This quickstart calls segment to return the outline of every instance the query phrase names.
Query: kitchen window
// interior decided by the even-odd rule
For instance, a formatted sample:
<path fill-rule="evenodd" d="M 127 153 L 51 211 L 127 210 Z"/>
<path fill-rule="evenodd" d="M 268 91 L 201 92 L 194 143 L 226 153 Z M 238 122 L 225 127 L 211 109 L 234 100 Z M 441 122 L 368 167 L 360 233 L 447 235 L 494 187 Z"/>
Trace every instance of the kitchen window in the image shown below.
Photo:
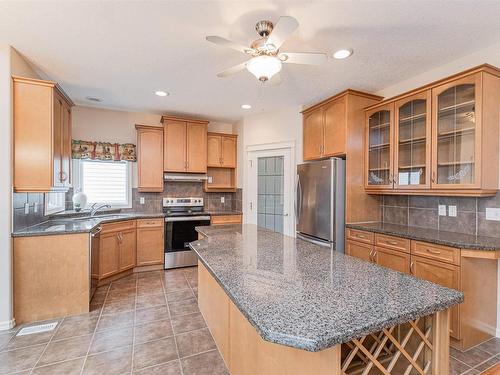
<path fill-rule="evenodd" d="M 75 192 L 80 188 L 87 196 L 87 208 L 95 203 L 102 204 L 108 204 L 115 208 L 131 208 L 131 164 L 125 161 L 109 161 L 87 160 L 74 160 L 75 180 Z"/>

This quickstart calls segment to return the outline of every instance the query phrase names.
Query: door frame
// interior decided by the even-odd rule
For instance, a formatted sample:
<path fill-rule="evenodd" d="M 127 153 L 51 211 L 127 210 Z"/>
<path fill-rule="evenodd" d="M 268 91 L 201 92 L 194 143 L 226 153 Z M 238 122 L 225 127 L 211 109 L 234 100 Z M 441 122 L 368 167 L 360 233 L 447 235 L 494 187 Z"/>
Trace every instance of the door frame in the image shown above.
<path fill-rule="evenodd" d="M 295 237 L 296 233 L 295 228 L 294 202 L 295 196 L 296 157 L 295 150 L 295 141 L 289 141 L 287 142 L 277 142 L 246 146 L 244 155 L 243 172 L 243 182 L 244 186 L 243 191 L 243 223 L 249 223 L 258 224 L 253 222 L 253 213 L 257 212 L 250 209 L 250 203 L 252 203 L 252 208 L 256 210 L 258 206 L 258 202 L 252 200 L 249 194 L 251 181 L 249 180 L 250 164 L 253 155 L 263 154 L 261 156 L 279 156 L 286 152 L 290 155 L 290 170 L 288 176 L 284 168 L 284 189 L 286 189 L 289 196 L 288 206 L 284 206 L 284 213 L 288 214 L 284 220 L 283 230 L 285 235 Z M 257 181 L 253 181 L 256 190 Z"/>

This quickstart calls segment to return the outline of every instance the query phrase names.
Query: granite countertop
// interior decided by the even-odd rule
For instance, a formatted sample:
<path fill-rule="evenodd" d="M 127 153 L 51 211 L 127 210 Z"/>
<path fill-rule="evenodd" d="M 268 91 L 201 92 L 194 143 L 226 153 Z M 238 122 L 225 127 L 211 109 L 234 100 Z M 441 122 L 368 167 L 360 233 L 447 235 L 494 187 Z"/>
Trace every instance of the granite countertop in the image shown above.
<path fill-rule="evenodd" d="M 346 224 L 347 228 L 357 229 L 372 232 L 379 233 L 417 240 L 464 249 L 477 250 L 485 250 L 489 251 L 500 250 L 500 238 L 481 236 L 444 231 L 403 225 L 392 224 L 377 222 L 370 222 L 368 223 L 356 223 Z"/>
<path fill-rule="evenodd" d="M 157 218 L 164 217 L 163 213 L 128 212 L 126 213 L 120 213 L 104 215 L 101 217 L 98 215 L 93 218 L 86 219 L 81 217 L 64 217 L 64 216 L 53 218 L 45 222 L 12 233 L 12 237 L 19 237 L 66 234 L 83 233 L 90 232 L 100 224 L 144 218 Z"/>
<path fill-rule="evenodd" d="M 319 351 L 383 329 L 446 309 L 463 301 L 463 293 L 450 289 L 352 257 L 297 239 L 251 225 L 223 225 L 211 227 L 197 227 L 198 232 L 207 236 L 190 244 L 200 259 L 231 299 L 265 340 L 309 351 Z"/>

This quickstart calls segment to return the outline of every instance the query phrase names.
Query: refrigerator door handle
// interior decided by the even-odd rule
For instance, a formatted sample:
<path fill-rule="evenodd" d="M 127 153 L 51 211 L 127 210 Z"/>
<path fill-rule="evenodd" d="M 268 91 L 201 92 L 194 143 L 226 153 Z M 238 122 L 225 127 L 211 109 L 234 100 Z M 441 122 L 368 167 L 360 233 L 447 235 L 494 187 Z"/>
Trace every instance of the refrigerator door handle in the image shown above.
<path fill-rule="evenodd" d="M 296 220 L 298 221 L 299 219 L 300 213 L 300 209 L 302 198 L 302 191 L 300 181 L 300 175 L 297 174 L 296 192 L 295 211 Z"/>

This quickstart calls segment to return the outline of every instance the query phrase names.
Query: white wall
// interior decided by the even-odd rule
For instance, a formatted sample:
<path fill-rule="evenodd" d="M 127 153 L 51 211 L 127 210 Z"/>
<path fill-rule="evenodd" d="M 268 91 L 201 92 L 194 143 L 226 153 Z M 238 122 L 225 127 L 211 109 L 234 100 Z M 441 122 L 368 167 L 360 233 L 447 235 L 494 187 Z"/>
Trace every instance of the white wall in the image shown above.
<path fill-rule="evenodd" d="M 11 238 L 12 218 L 12 103 L 12 86 L 11 75 L 18 75 L 33 78 L 39 78 L 26 61 L 14 49 L 7 45 L 0 45 L 0 172 L 0 218 L 0 330 L 10 329 L 14 326 L 13 307 L 12 257 L 12 242 Z"/>
<path fill-rule="evenodd" d="M 246 116 L 234 126 L 235 130 L 238 135 L 238 182 L 237 186 L 243 188 L 243 193 L 245 190 L 243 183 L 243 166 L 245 150 L 248 146 L 290 141 L 295 143 L 296 156 L 295 157 L 296 163 L 302 163 L 302 123 L 301 106 L 292 106 L 278 109 L 274 111 L 255 115 Z M 297 165 L 293 165 L 294 170 Z"/>
<path fill-rule="evenodd" d="M 91 107 L 78 106 L 74 106 L 72 112 L 72 138 L 79 140 L 98 141 L 118 143 L 132 143 L 136 144 L 136 135 L 135 124 L 141 124 L 161 126 L 161 115 L 147 113 L 120 111 Z M 212 132 L 232 133 L 233 129 L 233 125 L 228 123 L 210 122 L 207 129 Z M 133 187 L 137 187 L 137 164 L 133 163 L 132 174 Z"/>

